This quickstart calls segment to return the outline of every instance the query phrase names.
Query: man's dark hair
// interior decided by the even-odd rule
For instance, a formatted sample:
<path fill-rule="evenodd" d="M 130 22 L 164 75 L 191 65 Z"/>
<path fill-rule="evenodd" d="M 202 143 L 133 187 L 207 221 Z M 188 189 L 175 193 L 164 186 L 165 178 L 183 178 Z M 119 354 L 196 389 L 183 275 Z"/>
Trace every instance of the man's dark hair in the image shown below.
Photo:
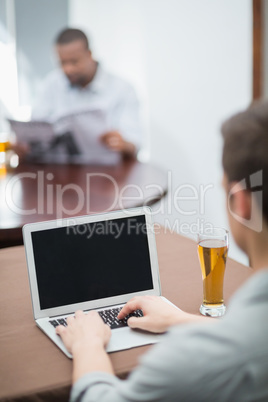
<path fill-rule="evenodd" d="M 262 191 L 263 199 L 263 217 L 268 224 L 268 101 L 259 101 L 253 103 L 248 109 L 235 115 L 223 123 L 221 130 L 224 141 L 222 161 L 224 171 L 229 182 L 236 181 L 246 180 L 248 191 Z M 262 174 L 262 187 L 254 187 L 250 181 L 250 176 L 260 171 Z"/>
<path fill-rule="evenodd" d="M 60 45 L 68 44 L 75 41 L 80 41 L 84 42 L 86 50 L 87 49 L 89 49 L 89 42 L 87 37 L 84 32 L 78 29 L 70 28 L 66 28 L 60 32 L 56 38 L 55 43 L 55 44 Z"/>

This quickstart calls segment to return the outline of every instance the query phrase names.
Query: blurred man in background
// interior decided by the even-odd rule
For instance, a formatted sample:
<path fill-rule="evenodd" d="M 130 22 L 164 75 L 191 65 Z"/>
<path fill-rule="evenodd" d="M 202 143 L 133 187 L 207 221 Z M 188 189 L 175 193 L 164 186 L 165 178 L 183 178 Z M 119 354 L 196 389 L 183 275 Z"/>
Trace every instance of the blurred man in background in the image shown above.
<path fill-rule="evenodd" d="M 39 120 L 54 123 L 62 117 L 78 113 L 97 110 L 102 113 L 106 130 L 98 135 L 98 139 L 107 149 L 118 152 L 123 156 L 135 157 L 141 143 L 142 132 L 139 111 L 139 103 L 134 90 L 131 85 L 122 79 L 105 71 L 99 63 L 93 58 L 86 35 L 79 29 L 67 28 L 60 32 L 55 41 L 55 47 L 59 62 L 60 68 L 50 73 L 44 81 L 32 113 L 32 120 Z M 89 114 L 88 120 L 83 119 L 84 128 L 90 132 L 91 119 Z"/>

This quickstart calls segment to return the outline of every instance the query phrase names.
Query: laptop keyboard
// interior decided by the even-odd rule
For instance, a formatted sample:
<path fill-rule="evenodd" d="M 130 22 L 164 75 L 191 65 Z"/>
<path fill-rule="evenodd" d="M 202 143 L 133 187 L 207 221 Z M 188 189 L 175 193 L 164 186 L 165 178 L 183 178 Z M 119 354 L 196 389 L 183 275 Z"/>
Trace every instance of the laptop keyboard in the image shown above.
<path fill-rule="evenodd" d="M 128 318 L 133 317 L 131 316 L 138 317 L 142 317 L 143 315 L 142 310 L 137 310 L 133 312 L 128 315 L 122 320 L 118 320 L 118 318 L 117 317 L 121 309 L 121 307 L 119 308 L 110 309 L 98 311 L 99 315 L 103 319 L 104 323 L 109 325 L 111 329 L 121 328 L 122 327 L 126 327 Z M 67 323 L 66 318 L 58 318 L 60 319 L 55 319 L 49 320 L 50 324 L 55 328 L 59 325 L 67 326 Z"/>

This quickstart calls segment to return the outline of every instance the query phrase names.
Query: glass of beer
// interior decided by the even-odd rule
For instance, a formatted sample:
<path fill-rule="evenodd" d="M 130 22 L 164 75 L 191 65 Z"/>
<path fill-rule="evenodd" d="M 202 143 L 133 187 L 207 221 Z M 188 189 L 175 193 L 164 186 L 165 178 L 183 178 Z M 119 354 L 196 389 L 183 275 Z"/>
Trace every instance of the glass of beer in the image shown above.
<path fill-rule="evenodd" d="M 6 171 L 7 157 L 6 159 L 7 152 L 10 146 L 10 144 L 8 140 L 6 135 L 2 133 L 0 133 L 0 176 L 5 174 L 6 172 Z"/>
<path fill-rule="evenodd" d="M 200 314 L 213 317 L 219 317 L 225 314 L 226 308 L 223 296 L 223 288 L 224 278 L 229 242 L 228 231 L 222 228 L 210 228 L 198 234 L 198 254 L 202 273 L 203 285 L 203 302 L 200 307 Z"/>

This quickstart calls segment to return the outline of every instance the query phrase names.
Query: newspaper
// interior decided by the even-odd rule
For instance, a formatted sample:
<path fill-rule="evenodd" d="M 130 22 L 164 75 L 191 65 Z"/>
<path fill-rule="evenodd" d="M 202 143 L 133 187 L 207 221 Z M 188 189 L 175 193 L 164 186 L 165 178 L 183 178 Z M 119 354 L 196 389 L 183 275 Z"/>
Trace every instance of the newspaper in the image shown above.
<path fill-rule="evenodd" d="M 89 164 L 113 165 L 118 163 L 120 159 L 119 152 L 109 150 L 106 146 L 101 143 L 100 136 L 110 130 L 109 129 L 105 116 L 102 110 L 90 110 L 67 115 L 61 117 L 52 123 L 45 121 L 20 121 L 12 119 L 8 119 L 11 129 L 16 135 L 18 143 L 24 143 L 28 144 L 30 150 L 27 159 L 33 161 L 44 163 L 66 163 Z"/>

